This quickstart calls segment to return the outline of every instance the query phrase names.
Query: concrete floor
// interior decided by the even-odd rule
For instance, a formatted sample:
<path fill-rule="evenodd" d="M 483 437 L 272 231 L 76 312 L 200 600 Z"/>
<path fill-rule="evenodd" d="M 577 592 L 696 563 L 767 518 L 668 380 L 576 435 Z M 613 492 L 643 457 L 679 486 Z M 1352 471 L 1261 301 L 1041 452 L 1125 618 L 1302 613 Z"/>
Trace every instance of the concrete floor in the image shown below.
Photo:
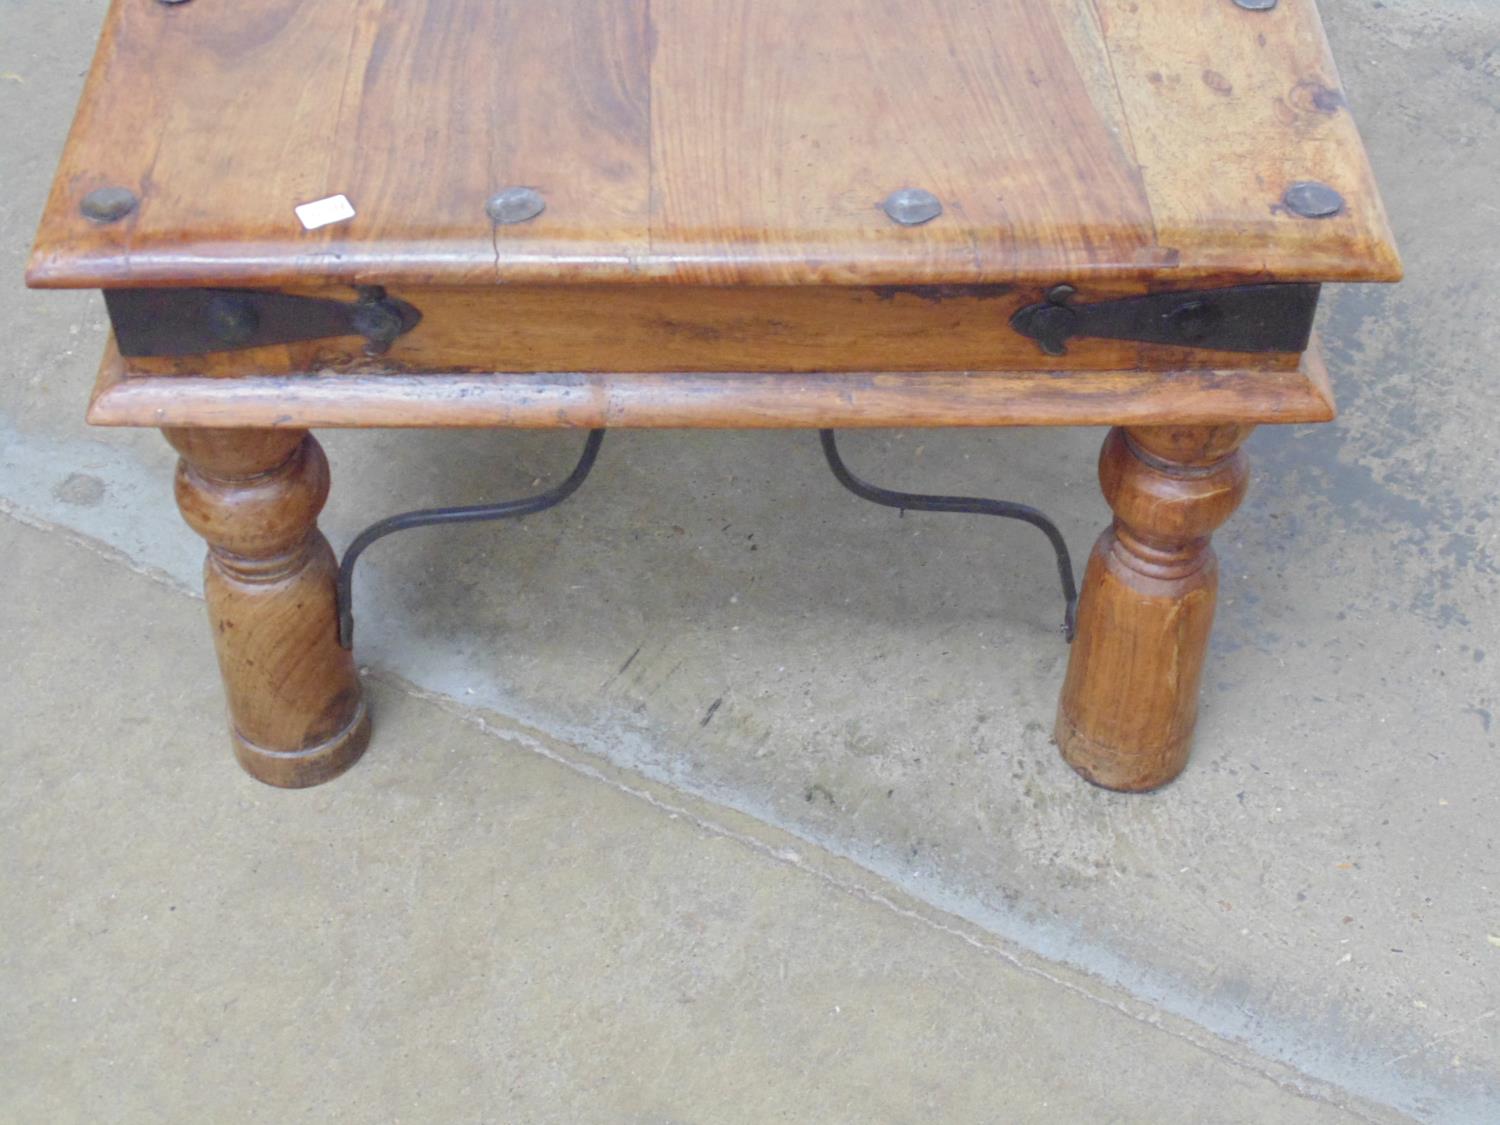
<path fill-rule="evenodd" d="M 0 610 L 12 653 L 0 702 L 6 776 L 0 967 L 1 1118 L 671 1120 L 1500 1120 L 1500 865 L 1495 840 L 1500 551 L 1497 547 L 1500 300 L 1500 9 L 1463 0 L 1323 0 L 1322 6 L 1409 265 L 1401 288 L 1329 290 L 1323 331 L 1345 416 L 1335 427 L 1264 430 L 1254 438 L 1255 492 L 1219 540 L 1226 591 L 1193 767 L 1179 784 L 1152 798 L 1117 797 L 1081 785 L 1046 740 L 1064 661 L 1049 562 L 1033 532 L 866 507 L 833 484 L 809 435 L 612 435 L 595 478 L 569 506 L 516 526 L 415 534 L 376 549 L 360 587 L 360 653 L 375 678 L 379 736 L 360 770 L 316 793 L 281 797 L 239 777 L 222 742 L 208 640 L 192 599 L 202 550 L 171 509 L 169 452 L 154 434 L 89 432 L 78 421 L 104 335 L 103 309 L 92 295 L 24 294 L 19 275 L 104 5 L 98 0 L 9 0 L 0 11 L 0 281 L 7 366 L 0 402 L 0 561 L 15 577 Z M 323 524 L 338 545 L 372 517 L 409 506 L 510 496 L 567 472 L 579 441 L 570 435 L 327 435 L 337 485 Z M 845 451 L 859 472 L 895 486 L 1015 496 L 1051 510 L 1081 552 L 1106 519 L 1092 474 L 1098 432 L 855 434 Z"/>

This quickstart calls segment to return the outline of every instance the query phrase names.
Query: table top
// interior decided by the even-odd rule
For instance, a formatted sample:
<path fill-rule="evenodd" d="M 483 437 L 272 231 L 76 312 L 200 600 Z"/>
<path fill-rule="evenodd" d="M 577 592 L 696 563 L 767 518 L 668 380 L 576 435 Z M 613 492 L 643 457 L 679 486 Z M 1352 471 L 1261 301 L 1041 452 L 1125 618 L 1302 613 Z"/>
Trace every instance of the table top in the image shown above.
<path fill-rule="evenodd" d="M 34 286 L 279 285 L 319 282 L 444 286 L 666 282 L 697 285 L 988 285 L 1119 279 L 1203 286 L 1258 280 L 1396 280 L 1401 268 L 1360 139 L 1343 98 L 1313 0 L 1254 10 L 1231 0 L 513 0 L 257 0 L 252 4 L 114 0 L 27 275 Z M 1308 219 L 1287 205 L 1286 191 L 1308 181 L 1329 186 L 1343 199 L 1339 214 Z M 943 212 L 918 226 L 894 222 L 883 204 L 902 188 L 932 193 Z M 138 201 L 123 219 L 100 223 L 81 214 L 83 197 L 103 187 L 125 187 Z M 306 230 L 298 206 L 343 195 L 354 216 Z M 519 204 L 493 218 L 487 203 L 505 188 L 530 188 L 546 210 Z"/>

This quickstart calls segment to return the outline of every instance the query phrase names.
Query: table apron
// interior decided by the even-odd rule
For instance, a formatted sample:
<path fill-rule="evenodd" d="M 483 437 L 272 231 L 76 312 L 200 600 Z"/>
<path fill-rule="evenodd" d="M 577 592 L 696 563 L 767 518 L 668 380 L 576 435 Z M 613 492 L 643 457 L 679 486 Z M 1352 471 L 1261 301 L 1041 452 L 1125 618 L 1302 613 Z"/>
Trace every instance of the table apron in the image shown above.
<path fill-rule="evenodd" d="M 1227 369 L 1295 370 L 1316 303 L 1317 286 L 1281 285 L 1182 290 L 1155 285 L 1147 302 L 1143 283 L 1101 282 L 1043 289 L 1021 286 L 793 287 L 510 286 L 404 289 L 370 286 L 266 292 L 258 331 L 239 322 L 255 315 L 255 291 L 170 290 L 125 291 L 112 295 L 111 308 L 127 319 L 117 327 L 131 375 L 281 375 L 320 371 L 398 373 L 582 372 L 819 373 L 1069 370 L 1076 371 Z M 1180 294 L 1186 311 L 1223 309 L 1224 326 L 1208 325 L 1196 347 L 1161 342 Z M 374 346 L 351 327 L 360 312 L 386 307 L 410 313 Z M 1222 329 L 1248 326 L 1253 336 L 1289 350 L 1220 350 L 1209 344 L 1248 335 Z M 1077 332 L 1060 346 L 1037 328 L 1050 317 Z M 240 317 L 202 312 L 235 301 L 246 306 Z M 1145 316 L 1096 315 L 1145 305 Z M 1050 293 L 1070 292 L 1066 309 L 1048 302 Z M 223 351 L 209 347 L 215 331 L 230 337 Z M 309 309 L 308 324 L 297 324 L 298 297 Z M 339 336 L 324 311 L 338 312 L 344 334 Z M 1297 294 L 1297 302 L 1268 300 L 1262 295 Z M 240 339 L 268 340 L 256 346 L 232 346 Z M 163 317 L 185 318 L 175 330 Z"/>

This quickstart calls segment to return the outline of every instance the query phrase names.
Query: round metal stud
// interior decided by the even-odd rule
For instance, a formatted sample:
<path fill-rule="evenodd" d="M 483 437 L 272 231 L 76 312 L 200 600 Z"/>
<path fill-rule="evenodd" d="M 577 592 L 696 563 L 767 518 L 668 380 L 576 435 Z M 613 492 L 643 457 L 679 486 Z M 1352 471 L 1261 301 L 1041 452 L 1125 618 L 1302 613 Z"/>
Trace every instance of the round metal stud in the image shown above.
<path fill-rule="evenodd" d="M 1337 216 L 1345 210 L 1345 201 L 1341 194 L 1328 185 L 1313 181 L 1304 181 L 1292 185 L 1284 194 L 1283 203 L 1290 212 L 1304 218 L 1313 219 L 1323 219 Z"/>
<path fill-rule="evenodd" d="M 80 203 L 80 211 L 85 217 L 94 222 L 103 224 L 116 222 L 131 214 L 138 207 L 138 200 L 135 194 L 128 189 L 116 186 L 110 186 L 97 189 L 87 194 Z"/>
<path fill-rule="evenodd" d="M 932 221 L 943 214 L 944 209 L 938 198 L 930 192 L 920 189 L 908 189 L 897 190 L 884 201 L 883 210 L 892 221 L 904 226 L 919 226 Z"/>
<path fill-rule="evenodd" d="M 253 302 L 241 295 L 222 293 L 213 298 L 206 311 L 206 318 L 215 336 L 229 348 L 236 348 L 244 346 L 254 339 L 260 325 L 260 316 Z"/>
<path fill-rule="evenodd" d="M 1165 323 L 1184 343 L 1197 344 L 1207 339 L 1222 317 L 1210 302 L 1203 300 L 1187 301 L 1164 316 Z"/>
<path fill-rule="evenodd" d="M 1253 11 L 1266 11 L 1271 10 L 1277 7 L 1279 0 L 1232 0 L 1236 5 L 1243 9 Z"/>
<path fill-rule="evenodd" d="M 497 225 L 515 225 L 535 219 L 546 210 L 546 200 L 537 190 L 525 187 L 511 187 L 491 196 L 486 205 L 486 211 L 491 221 Z"/>

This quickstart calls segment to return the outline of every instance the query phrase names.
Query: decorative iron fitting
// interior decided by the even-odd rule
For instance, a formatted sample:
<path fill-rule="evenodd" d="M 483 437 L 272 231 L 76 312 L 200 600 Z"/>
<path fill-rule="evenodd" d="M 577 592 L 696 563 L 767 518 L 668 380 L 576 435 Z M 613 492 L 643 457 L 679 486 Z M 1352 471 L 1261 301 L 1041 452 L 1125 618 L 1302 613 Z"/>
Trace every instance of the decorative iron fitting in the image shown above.
<path fill-rule="evenodd" d="M 899 225 L 913 227 L 924 225 L 943 215 L 944 207 L 936 195 L 923 189 L 908 188 L 896 191 L 885 200 L 882 207 L 888 217 Z"/>
<path fill-rule="evenodd" d="M 384 354 L 399 337 L 419 324 L 422 314 L 411 304 L 389 297 L 382 287 L 360 287 L 358 300 L 350 302 L 258 290 L 218 289 L 105 289 L 105 298 L 120 353 L 128 357 L 178 357 L 352 336 L 364 337 L 367 355 Z"/>
<path fill-rule="evenodd" d="M 1016 331 L 1038 341 L 1047 355 L 1066 355 L 1068 341 L 1077 338 L 1109 339 L 1242 353 L 1299 353 L 1307 349 L 1321 289 L 1318 284 L 1272 283 L 1201 291 L 1154 294 L 1100 302 L 1075 304 L 1076 289 L 1064 284 L 1050 290 L 1045 301 L 1019 310 L 1010 321 Z"/>
<path fill-rule="evenodd" d="M 96 223 L 107 224 L 119 221 L 134 212 L 139 205 L 139 198 L 127 188 L 116 186 L 109 186 L 97 189 L 87 194 L 80 203 L 80 211 L 87 218 Z"/>
<path fill-rule="evenodd" d="M 837 480 L 849 491 L 864 499 L 902 512 L 911 511 L 992 516 L 1030 524 L 1045 534 L 1053 548 L 1064 597 L 1065 611 L 1061 632 L 1070 645 L 1075 639 L 1079 599 L 1072 559 L 1064 537 L 1052 520 L 1034 507 L 1010 501 L 954 496 L 916 494 L 896 491 L 873 485 L 854 474 L 843 461 L 834 430 L 821 430 L 820 438 L 827 462 Z"/>
<path fill-rule="evenodd" d="M 399 532 L 426 527 L 513 519 L 541 512 L 562 504 L 581 488 L 594 469 L 606 432 L 603 428 L 589 432 L 581 458 L 572 472 L 563 482 L 548 491 L 526 498 L 485 505 L 417 510 L 387 518 L 367 528 L 353 541 L 341 560 L 336 587 L 340 642 L 345 649 L 352 649 L 354 632 L 353 594 L 354 577 L 359 559 L 368 548 L 383 539 Z"/>

